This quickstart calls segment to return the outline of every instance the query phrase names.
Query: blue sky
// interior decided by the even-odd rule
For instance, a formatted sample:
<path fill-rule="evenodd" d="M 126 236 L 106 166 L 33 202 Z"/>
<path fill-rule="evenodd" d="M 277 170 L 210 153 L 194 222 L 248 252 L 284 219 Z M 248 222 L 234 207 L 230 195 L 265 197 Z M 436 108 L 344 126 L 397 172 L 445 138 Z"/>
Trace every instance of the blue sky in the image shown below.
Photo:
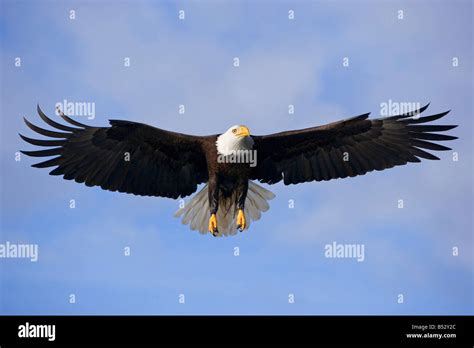
<path fill-rule="evenodd" d="M 0 314 L 474 314 L 473 287 L 473 156 L 472 1 L 297 1 L 211 1 L 181 2 L 1 1 L 1 226 L 0 243 L 34 243 L 39 245 L 39 260 L 0 259 Z M 450 132 L 461 138 L 451 143 L 453 151 L 440 154 L 441 160 L 406 166 L 350 179 L 290 186 L 265 186 L 276 194 L 269 211 L 246 232 L 230 238 L 215 238 L 194 233 L 172 216 L 180 202 L 167 199 L 140 197 L 108 192 L 67 181 L 30 167 L 35 161 L 27 157 L 15 162 L 16 151 L 29 148 L 16 134 L 33 135 L 22 122 L 23 115 L 40 125 L 35 109 L 38 102 L 46 113 L 54 117 L 54 105 L 62 100 L 95 102 L 96 119 L 79 121 L 103 127 L 109 118 L 129 119 L 180 132 L 198 134 L 220 133 L 235 124 L 247 124 L 254 135 L 317 125 L 367 112 L 379 117 L 380 104 L 389 101 L 432 103 L 427 114 L 453 109 L 446 120 L 461 126 Z M 365 245 L 365 260 L 324 258 L 324 246 L 333 242 Z M 178 20 L 178 10 L 185 10 L 186 20 Z M 233 67 L 233 57 L 240 57 L 240 68 Z M 295 114 L 288 115 L 288 104 L 295 104 Z M 178 114 L 179 104 L 185 105 L 186 114 Z M 124 57 L 130 57 L 131 67 L 124 67 Z M 404 209 L 397 209 L 398 199 L 404 199 Z M 295 20 L 288 20 L 288 10 L 295 12 Z M 459 256 L 452 256 L 452 247 L 459 247 Z M 76 200 L 76 209 L 69 209 L 70 199 Z M 69 303 L 70 294 L 76 295 L 76 304 Z M 130 247 L 131 256 L 124 256 L 124 247 Z M 178 303 L 180 293 L 185 295 L 185 304 Z M 294 294 L 295 303 L 288 303 L 288 294 Z M 399 293 L 404 295 L 404 304 L 397 303 Z M 16 58 L 21 57 L 21 67 L 14 67 Z M 70 10 L 75 10 L 76 19 L 69 19 Z M 349 57 L 349 67 L 342 64 L 344 57 Z M 453 67 L 453 57 L 457 57 L 460 65 Z M 239 247 L 240 255 L 234 256 L 234 247 Z"/>

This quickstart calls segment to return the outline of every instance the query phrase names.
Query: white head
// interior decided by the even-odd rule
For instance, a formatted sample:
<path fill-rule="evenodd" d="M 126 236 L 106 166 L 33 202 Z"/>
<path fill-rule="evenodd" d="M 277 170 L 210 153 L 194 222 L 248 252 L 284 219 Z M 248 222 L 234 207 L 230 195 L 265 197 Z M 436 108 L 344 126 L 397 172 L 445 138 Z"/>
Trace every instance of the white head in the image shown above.
<path fill-rule="evenodd" d="M 224 133 L 220 135 L 217 139 L 216 144 L 219 155 L 220 154 L 227 156 L 232 154 L 239 150 L 251 150 L 254 144 L 254 141 L 250 135 L 249 129 L 245 126 L 240 125 L 236 125 L 231 127 Z"/>

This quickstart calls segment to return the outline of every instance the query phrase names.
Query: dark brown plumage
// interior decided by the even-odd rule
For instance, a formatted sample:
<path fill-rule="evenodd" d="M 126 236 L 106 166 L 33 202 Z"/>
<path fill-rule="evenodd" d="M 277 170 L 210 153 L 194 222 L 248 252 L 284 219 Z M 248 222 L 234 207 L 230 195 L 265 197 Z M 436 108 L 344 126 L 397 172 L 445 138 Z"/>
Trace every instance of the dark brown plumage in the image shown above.
<path fill-rule="evenodd" d="M 64 115 L 60 115 L 69 125 L 63 125 L 48 118 L 38 106 L 38 114 L 45 123 L 57 130 L 53 131 L 35 126 L 25 119 L 26 125 L 34 131 L 49 138 L 45 140 L 32 139 L 20 134 L 21 138 L 30 144 L 48 148 L 44 150 L 22 152 L 29 156 L 54 158 L 32 165 L 37 168 L 56 167 L 49 173 L 90 186 L 99 186 L 103 189 L 147 196 L 157 196 L 173 198 L 184 197 L 196 191 L 199 184 L 207 183 L 204 189 L 191 201 L 191 205 L 177 213 L 184 215 L 183 222 L 202 230 L 202 215 L 199 210 L 204 208 L 210 212 L 209 230 L 216 236 L 218 232 L 216 216 L 219 204 L 226 207 L 227 211 L 221 218 L 226 220 L 226 214 L 233 214 L 227 225 L 234 220 L 240 230 L 248 228 L 244 212 L 250 214 L 254 220 L 258 220 L 261 212 L 268 209 L 267 200 L 274 196 L 271 192 L 248 181 L 255 180 L 269 184 L 274 184 L 283 180 L 285 185 L 357 176 L 375 170 L 381 170 L 425 159 L 438 160 L 430 151 L 442 151 L 451 149 L 435 142 L 452 140 L 456 137 L 440 133 L 457 127 L 453 125 L 434 125 L 430 123 L 447 115 L 449 111 L 426 117 L 414 117 L 426 110 L 427 106 L 406 114 L 386 118 L 368 119 L 369 113 L 322 126 L 262 136 L 250 136 L 246 126 L 237 126 L 222 135 L 196 136 L 167 131 L 144 124 L 128 121 L 110 120 L 110 127 L 92 127 L 78 122 Z M 245 138 L 244 144 L 257 152 L 257 165 L 253 167 L 246 163 L 218 163 L 217 139 L 222 139 L 222 144 L 238 144 Z M 248 200 L 251 206 L 247 211 L 245 204 Z M 252 196 L 247 200 L 247 192 L 251 192 Z M 205 195 L 208 201 L 203 203 Z"/>
<path fill-rule="evenodd" d="M 456 139 L 456 137 L 438 133 L 457 127 L 453 125 L 427 125 L 426 123 L 437 120 L 447 115 L 449 111 L 426 117 L 410 118 L 421 113 L 427 108 L 429 104 L 420 109 L 403 115 L 376 119 L 368 119 L 369 114 L 365 114 L 348 119 L 317 127 L 262 136 L 253 136 L 255 143 L 254 148 L 257 152 L 259 164 L 251 174 L 249 179 L 256 179 L 263 183 L 273 184 L 283 180 L 286 185 L 312 181 L 318 181 L 350 177 L 361 175 L 374 170 L 382 170 L 411 162 L 420 162 L 420 158 L 435 160 L 440 159 L 425 150 L 443 151 L 451 149 L 445 146 L 437 144 L 431 141 L 443 141 Z"/>
<path fill-rule="evenodd" d="M 88 186 L 99 186 L 103 189 L 147 196 L 157 196 L 173 198 L 184 197 L 196 191 L 198 185 L 208 181 L 208 172 L 205 155 L 201 147 L 203 142 L 213 142 L 205 137 L 198 137 L 166 131 L 140 123 L 115 120 L 110 121 L 111 127 L 92 127 L 79 123 L 64 115 L 60 115 L 65 121 L 77 127 L 64 126 L 47 117 L 38 106 L 37 111 L 44 122 L 53 127 L 64 132 L 46 130 L 32 124 L 25 119 L 27 126 L 39 134 L 59 140 L 39 140 L 28 138 L 20 134 L 21 138 L 31 144 L 38 146 L 53 147 L 46 150 L 34 151 L 21 151 L 26 155 L 34 157 L 57 156 L 52 159 L 32 165 L 37 168 L 56 167 L 50 174 L 61 175 L 67 180 L 74 180 L 79 183 L 84 183 Z"/>

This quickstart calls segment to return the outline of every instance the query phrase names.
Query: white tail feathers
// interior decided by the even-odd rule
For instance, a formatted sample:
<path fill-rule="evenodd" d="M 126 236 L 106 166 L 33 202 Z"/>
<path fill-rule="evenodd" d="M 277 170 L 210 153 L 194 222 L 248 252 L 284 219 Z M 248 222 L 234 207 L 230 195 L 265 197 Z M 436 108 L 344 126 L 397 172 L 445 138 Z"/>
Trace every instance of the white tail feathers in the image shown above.
<path fill-rule="evenodd" d="M 182 208 L 175 213 L 175 217 L 182 217 L 182 224 L 189 224 L 191 230 L 197 230 L 202 234 L 209 233 L 208 228 L 208 222 L 210 215 L 210 211 L 208 197 L 208 185 L 206 184 L 202 190 L 198 193 Z M 250 180 L 248 190 L 244 211 L 246 219 L 246 229 L 248 229 L 252 221 L 260 220 L 261 214 L 269 209 L 269 205 L 267 201 L 272 199 L 276 196 L 272 192 L 258 185 Z M 237 232 L 236 219 L 237 211 L 234 198 L 230 198 L 225 202 L 219 201 L 219 209 L 216 216 L 218 225 L 219 236 L 223 236 L 235 235 Z"/>

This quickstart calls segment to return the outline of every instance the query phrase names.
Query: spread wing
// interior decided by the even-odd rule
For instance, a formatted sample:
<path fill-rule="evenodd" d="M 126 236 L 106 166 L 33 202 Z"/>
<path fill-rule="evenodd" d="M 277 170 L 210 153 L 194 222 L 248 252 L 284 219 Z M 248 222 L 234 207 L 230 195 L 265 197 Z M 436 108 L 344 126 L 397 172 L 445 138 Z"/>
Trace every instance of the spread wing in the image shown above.
<path fill-rule="evenodd" d="M 251 179 L 270 184 L 276 183 L 284 179 L 285 185 L 357 176 L 375 170 L 382 170 L 412 162 L 420 162 L 420 158 L 435 160 L 440 159 L 426 150 L 441 151 L 451 149 L 434 142 L 452 140 L 456 137 L 439 133 L 455 128 L 455 125 L 434 125 L 428 122 L 437 120 L 447 115 L 449 111 L 426 117 L 415 117 L 427 108 L 429 104 L 420 109 L 406 114 L 386 118 L 368 119 L 369 113 L 348 119 L 317 127 L 262 136 L 254 136 L 254 148 L 257 152 L 257 165 L 251 174 Z"/>
<path fill-rule="evenodd" d="M 26 125 L 34 131 L 49 138 L 45 140 L 32 139 L 20 134 L 21 138 L 31 144 L 48 148 L 44 150 L 34 151 L 21 151 L 26 155 L 34 157 L 57 157 L 32 165 L 37 168 L 57 167 L 49 173 L 55 175 L 62 175 L 64 179 L 84 183 L 88 186 L 98 186 L 106 190 L 123 192 L 146 196 L 157 196 L 175 198 L 187 196 L 196 191 L 198 185 L 208 180 L 207 164 L 201 145 L 204 137 L 194 136 L 171 132 L 140 123 L 126 121 L 110 120 L 111 127 L 91 127 L 80 123 L 62 114 L 60 116 L 67 122 L 75 127 L 58 123 L 47 117 L 38 106 L 38 114 L 44 122 L 62 132 L 48 130 L 35 126 L 25 119 Z"/>

